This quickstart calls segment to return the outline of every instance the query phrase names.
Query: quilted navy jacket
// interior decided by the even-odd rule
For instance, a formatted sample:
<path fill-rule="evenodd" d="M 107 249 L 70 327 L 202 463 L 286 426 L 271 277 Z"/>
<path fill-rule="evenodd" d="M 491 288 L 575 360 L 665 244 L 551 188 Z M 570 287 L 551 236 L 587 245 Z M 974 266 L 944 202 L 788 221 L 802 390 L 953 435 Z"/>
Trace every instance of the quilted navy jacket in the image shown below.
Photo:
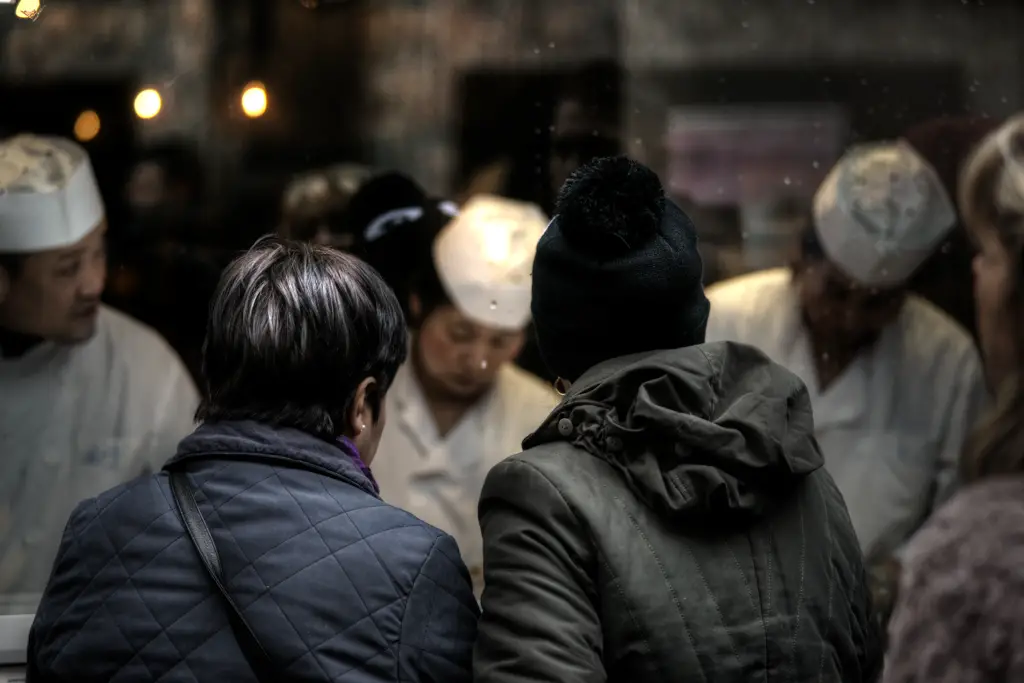
<path fill-rule="evenodd" d="M 220 552 L 227 587 L 271 658 L 295 681 L 377 682 L 382 681 L 469 681 L 478 610 L 466 569 L 453 538 L 380 500 L 367 476 L 334 445 L 298 431 L 242 422 L 205 425 L 183 441 L 168 466 L 183 462 L 197 490 L 196 498 Z M 68 522 L 55 564 L 30 634 L 28 657 L 30 682 L 243 682 L 256 680 L 235 639 L 223 605 L 177 515 L 165 472 L 134 480 L 79 505 Z"/>

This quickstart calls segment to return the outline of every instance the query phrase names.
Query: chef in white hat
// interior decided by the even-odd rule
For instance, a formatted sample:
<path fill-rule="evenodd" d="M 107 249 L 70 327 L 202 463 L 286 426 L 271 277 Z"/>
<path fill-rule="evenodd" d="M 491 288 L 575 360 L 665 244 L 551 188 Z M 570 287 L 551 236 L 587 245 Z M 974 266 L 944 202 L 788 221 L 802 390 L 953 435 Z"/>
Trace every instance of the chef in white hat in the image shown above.
<path fill-rule="evenodd" d="M 800 256 L 793 268 L 759 272 L 722 283 L 707 292 L 712 305 L 706 341 L 734 340 L 757 346 L 803 379 L 811 395 L 817 435 L 828 468 L 844 496 L 863 549 L 872 558 L 886 557 L 900 547 L 936 505 L 949 496 L 956 480 L 956 466 L 962 445 L 987 398 L 979 356 L 967 332 L 939 309 L 906 291 L 904 285 L 956 223 L 955 210 L 933 168 L 907 144 L 897 142 L 854 147 L 839 161 L 818 190 Z"/>
<path fill-rule="evenodd" d="M 132 319 L 100 304 L 106 273 L 104 208 L 87 154 L 80 146 L 66 139 L 21 135 L 0 141 L 0 595 L 42 591 L 70 511 L 81 500 L 150 469 L 156 469 L 173 454 L 177 441 L 191 431 L 198 394 L 178 355 L 155 332 Z"/>
<path fill-rule="evenodd" d="M 539 207 L 492 196 L 477 196 L 435 237 L 432 260 L 414 280 L 410 305 L 413 330 L 410 358 L 398 373 L 387 397 L 388 422 L 379 451 L 388 454 L 373 466 L 385 500 L 454 535 L 479 591 L 482 574 L 482 549 L 476 510 L 484 478 L 491 466 L 521 450 L 521 441 L 542 423 L 559 399 L 550 387 L 511 363 L 521 349 L 530 314 L 532 265 L 537 243 L 548 222 Z"/>

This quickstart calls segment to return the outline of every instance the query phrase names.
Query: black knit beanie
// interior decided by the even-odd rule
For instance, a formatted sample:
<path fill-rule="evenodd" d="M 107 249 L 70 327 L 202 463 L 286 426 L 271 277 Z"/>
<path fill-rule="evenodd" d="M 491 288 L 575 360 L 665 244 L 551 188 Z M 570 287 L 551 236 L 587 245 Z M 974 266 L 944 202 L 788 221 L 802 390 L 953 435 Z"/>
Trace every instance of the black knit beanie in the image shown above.
<path fill-rule="evenodd" d="M 532 313 L 541 353 L 551 372 L 572 382 L 591 367 L 609 359 L 640 352 L 676 348 L 703 343 L 710 306 L 702 286 L 703 271 L 694 225 L 687 215 L 666 197 L 656 173 L 627 157 L 600 158 L 577 170 L 565 183 L 558 197 L 554 219 L 538 243 L 532 275 Z"/>

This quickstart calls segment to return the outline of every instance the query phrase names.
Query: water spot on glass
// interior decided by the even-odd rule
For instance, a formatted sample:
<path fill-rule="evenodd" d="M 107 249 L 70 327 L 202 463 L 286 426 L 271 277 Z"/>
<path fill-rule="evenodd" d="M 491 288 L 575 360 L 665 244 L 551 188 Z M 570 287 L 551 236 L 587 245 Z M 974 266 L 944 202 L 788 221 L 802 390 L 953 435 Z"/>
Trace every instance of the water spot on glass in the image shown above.
<path fill-rule="evenodd" d="M 749 22 L 745 21 L 743 21 L 741 22 L 741 26 L 744 30 L 745 29 L 749 28 Z"/>
<path fill-rule="evenodd" d="M 488 366 L 488 363 L 486 359 L 485 359 L 481 361 L 481 365 L 480 366 L 482 370 L 486 370 Z"/>
<path fill-rule="evenodd" d="M 813 5 L 814 3 L 815 5 L 815 0 L 807 0 L 807 4 Z"/>
<path fill-rule="evenodd" d="M 832 79 L 828 76 L 826 76 L 823 78 L 823 82 L 828 83 L 830 83 Z"/>
<path fill-rule="evenodd" d="M 543 132 L 541 128 L 535 128 L 535 134 L 542 134 L 542 132 Z"/>
<path fill-rule="evenodd" d="M 717 194 L 720 195 L 724 195 L 724 188 L 722 187 L 718 187 L 717 190 Z"/>
<path fill-rule="evenodd" d="M 822 360 L 827 362 L 828 361 L 830 357 L 829 353 L 825 352 L 821 354 L 821 358 Z"/>
<path fill-rule="evenodd" d="M 759 49 L 759 43 L 755 42 L 751 44 L 751 48 L 752 50 L 756 50 Z"/>
<path fill-rule="evenodd" d="M 642 138 L 636 138 L 635 140 L 635 144 L 639 145 L 643 145 Z"/>
<path fill-rule="evenodd" d="M 789 185 L 793 182 L 792 181 L 790 177 L 786 176 L 783 180 L 783 183 L 788 186 Z"/>
<path fill-rule="evenodd" d="M 951 249 L 951 245 L 948 243 L 944 243 L 946 244 L 943 244 L 940 250 L 943 253 L 949 253 Z"/>
<path fill-rule="evenodd" d="M 816 169 L 818 169 L 820 165 L 818 161 L 817 160 L 813 160 L 815 161 L 812 161 L 812 167 Z"/>
<path fill-rule="evenodd" d="M 1001 102 L 1003 103 L 1007 103 L 1008 101 L 1008 99 L 1005 95 L 1001 97 Z"/>
<path fill-rule="evenodd" d="M 551 49 L 554 49 L 556 46 L 555 42 L 551 41 L 548 46 L 550 50 Z"/>
<path fill-rule="evenodd" d="M 492 310 L 496 310 L 497 308 L 497 301 L 493 300 L 490 303 L 490 309 Z"/>
<path fill-rule="evenodd" d="M 868 83 L 868 79 L 864 78 L 862 78 L 860 82 L 861 82 L 861 84 L 866 86 Z"/>
<path fill-rule="evenodd" d="M 534 50 L 534 54 L 540 55 L 540 49 L 539 47 L 535 47 Z"/>

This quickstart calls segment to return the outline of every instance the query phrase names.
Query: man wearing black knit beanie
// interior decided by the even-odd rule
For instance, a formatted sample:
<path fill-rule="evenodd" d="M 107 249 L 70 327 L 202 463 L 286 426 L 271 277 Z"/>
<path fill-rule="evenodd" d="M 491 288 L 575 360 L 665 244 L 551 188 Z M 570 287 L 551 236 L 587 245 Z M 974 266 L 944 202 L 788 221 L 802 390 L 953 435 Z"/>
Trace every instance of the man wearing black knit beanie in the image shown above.
<path fill-rule="evenodd" d="M 534 262 L 532 309 L 542 355 L 566 392 L 560 404 L 523 444 L 524 451 L 490 470 L 478 506 L 484 545 L 483 613 L 474 658 L 474 680 L 480 683 L 523 681 L 613 681 L 737 683 L 783 675 L 788 680 L 873 681 L 881 671 L 881 634 L 873 617 L 860 548 L 840 494 L 822 466 L 807 391 L 798 378 L 752 347 L 731 343 L 703 344 L 710 306 L 703 292 L 694 225 L 666 196 L 654 172 L 622 157 L 600 159 L 574 173 L 560 193 L 555 216 L 538 245 Z"/>
<path fill-rule="evenodd" d="M 641 351 L 678 348 L 703 343 L 709 308 L 702 286 L 702 266 L 694 224 L 677 205 L 666 199 L 659 179 L 650 169 L 623 157 L 602 159 L 569 177 L 558 198 L 555 216 L 538 245 L 533 268 L 532 314 L 543 357 L 553 374 L 571 382 L 597 362 Z"/>

